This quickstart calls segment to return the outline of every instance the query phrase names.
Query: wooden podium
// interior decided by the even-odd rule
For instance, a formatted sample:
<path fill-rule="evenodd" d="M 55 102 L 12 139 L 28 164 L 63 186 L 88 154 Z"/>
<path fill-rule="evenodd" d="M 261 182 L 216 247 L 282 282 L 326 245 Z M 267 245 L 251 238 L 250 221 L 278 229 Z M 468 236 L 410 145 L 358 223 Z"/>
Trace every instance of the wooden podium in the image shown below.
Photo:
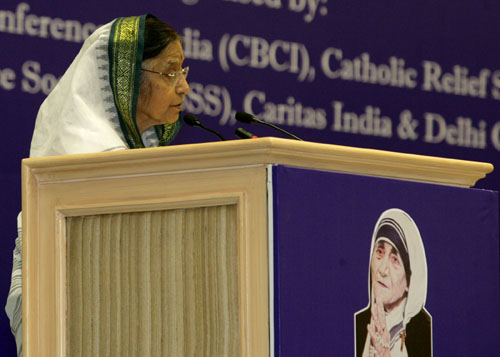
<path fill-rule="evenodd" d="M 29 159 L 23 160 L 23 347 L 25 356 L 136 356 L 267 356 L 274 353 L 273 320 L 272 231 L 268 214 L 273 209 L 267 194 L 270 182 L 268 168 L 275 164 L 310 169 L 465 187 L 470 187 L 494 168 L 489 164 L 271 138 L 174 146 L 161 148 Z"/>

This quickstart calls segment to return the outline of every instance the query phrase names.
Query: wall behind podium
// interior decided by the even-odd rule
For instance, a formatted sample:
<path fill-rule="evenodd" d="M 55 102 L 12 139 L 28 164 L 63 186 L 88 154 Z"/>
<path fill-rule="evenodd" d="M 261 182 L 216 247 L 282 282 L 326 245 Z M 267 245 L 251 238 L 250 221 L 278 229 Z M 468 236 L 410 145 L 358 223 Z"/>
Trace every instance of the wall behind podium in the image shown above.
<path fill-rule="evenodd" d="M 135 15 L 149 12 L 170 23 L 184 36 L 186 63 L 191 67 L 190 76 L 191 92 L 186 101 L 186 110 L 198 116 L 203 123 L 222 132 L 227 138 L 234 138 L 234 130 L 241 125 L 234 121 L 234 112 L 241 110 L 251 112 L 264 120 L 281 126 L 306 140 L 328 143 L 490 162 L 500 167 L 500 70 L 498 50 L 500 4 L 494 0 L 393 2 L 360 0 L 354 3 L 336 0 L 215 0 L 129 1 L 103 1 L 68 2 L 57 0 L 43 2 L 7 0 L 0 5 L 0 98 L 3 140 L 0 158 L 0 182 L 3 200 L 0 206 L 0 230 L 2 234 L 0 257 L 0 305 L 5 302 L 10 281 L 11 258 L 16 232 L 16 216 L 21 207 L 20 186 L 20 159 L 27 157 L 36 114 L 39 106 L 76 55 L 84 39 L 98 26 L 120 16 Z M 211 134 L 184 126 L 175 144 L 216 140 Z M 14 351 L 6 316 L 0 313 L 0 342 L 8 351 Z M 478 187 L 499 190 L 500 173 L 495 172 L 479 182 Z M 263 127 L 244 126 L 258 136 L 280 135 Z"/>

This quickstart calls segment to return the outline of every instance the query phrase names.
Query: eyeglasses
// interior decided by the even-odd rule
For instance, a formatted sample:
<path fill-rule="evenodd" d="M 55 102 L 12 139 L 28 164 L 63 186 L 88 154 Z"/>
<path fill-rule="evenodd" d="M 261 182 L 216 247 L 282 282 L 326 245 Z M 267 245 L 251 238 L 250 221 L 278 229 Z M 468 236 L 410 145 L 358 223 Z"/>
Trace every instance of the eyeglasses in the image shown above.
<path fill-rule="evenodd" d="M 176 71 L 172 71 L 167 73 L 148 70 L 143 68 L 140 69 L 147 72 L 163 75 L 162 76 L 167 80 L 169 84 L 173 86 L 177 85 L 179 79 L 181 74 L 186 79 L 188 75 L 189 71 L 189 66 L 188 66 Z"/>

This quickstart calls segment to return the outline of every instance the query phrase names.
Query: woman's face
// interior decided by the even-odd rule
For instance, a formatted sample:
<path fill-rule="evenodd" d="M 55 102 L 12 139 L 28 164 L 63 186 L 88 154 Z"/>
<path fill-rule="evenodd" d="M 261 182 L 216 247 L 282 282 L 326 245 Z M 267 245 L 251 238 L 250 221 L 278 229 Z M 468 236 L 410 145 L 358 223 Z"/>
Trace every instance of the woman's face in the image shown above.
<path fill-rule="evenodd" d="M 162 75 L 143 71 L 142 75 L 145 76 L 145 80 L 141 82 L 138 99 L 136 117 L 139 130 L 141 134 L 147 129 L 152 126 L 168 123 L 173 123 L 178 120 L 179 113 L 184 100 L 184 96 L 189 93 L 190 89 L 185 77 L 180 74 L 176 83 L 171 83 L 170 79 Z M 173 73 L 182 69 L 184 59 L 182 47 L 179 41 L 175 41 L 170 44 L 157 56 L 148 60 L 143 63 L 143 68 L 156 72 L 169 73 Z"/>
<path fill-rule="evenodd" d="M 371 275 L 373 292 L 378 303 L 382 302 L 387 312 L 399 305 L 402 300 L 407 289 L 407 284 L 404 266 L 400 255 L 393 245 L 380 239 L 376 244 L 371 260 Z"/>

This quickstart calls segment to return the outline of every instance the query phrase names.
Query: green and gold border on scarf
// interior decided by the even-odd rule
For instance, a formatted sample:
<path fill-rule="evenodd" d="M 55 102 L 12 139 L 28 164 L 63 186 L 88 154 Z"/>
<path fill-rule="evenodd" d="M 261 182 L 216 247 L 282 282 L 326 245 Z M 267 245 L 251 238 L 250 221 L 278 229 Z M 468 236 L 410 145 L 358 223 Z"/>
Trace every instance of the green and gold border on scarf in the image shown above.
<path fill-rule="evenodd" d="M 155 126 L 156 133 L 159 139 L 159 146 L 165 146 L 171 143 L 178 133 L 182 125 L 181 114 L 180 112 L 178 119 L 175 123 L 169 123 L 162 125 Z"/>
<path fill-rule="evenodd" d="M 119 18 L 112 25 L 109 41 L 110 77 L 110 82 L 114 97 L 115 103 L 118 113 L 121 127 L 130 148 L 140 148 L 144 147 L 136 121 L 137 98 L 139 93 L 141 68 L 144 42 L 144 28 L 146 15 L 133 17 Z"/>

